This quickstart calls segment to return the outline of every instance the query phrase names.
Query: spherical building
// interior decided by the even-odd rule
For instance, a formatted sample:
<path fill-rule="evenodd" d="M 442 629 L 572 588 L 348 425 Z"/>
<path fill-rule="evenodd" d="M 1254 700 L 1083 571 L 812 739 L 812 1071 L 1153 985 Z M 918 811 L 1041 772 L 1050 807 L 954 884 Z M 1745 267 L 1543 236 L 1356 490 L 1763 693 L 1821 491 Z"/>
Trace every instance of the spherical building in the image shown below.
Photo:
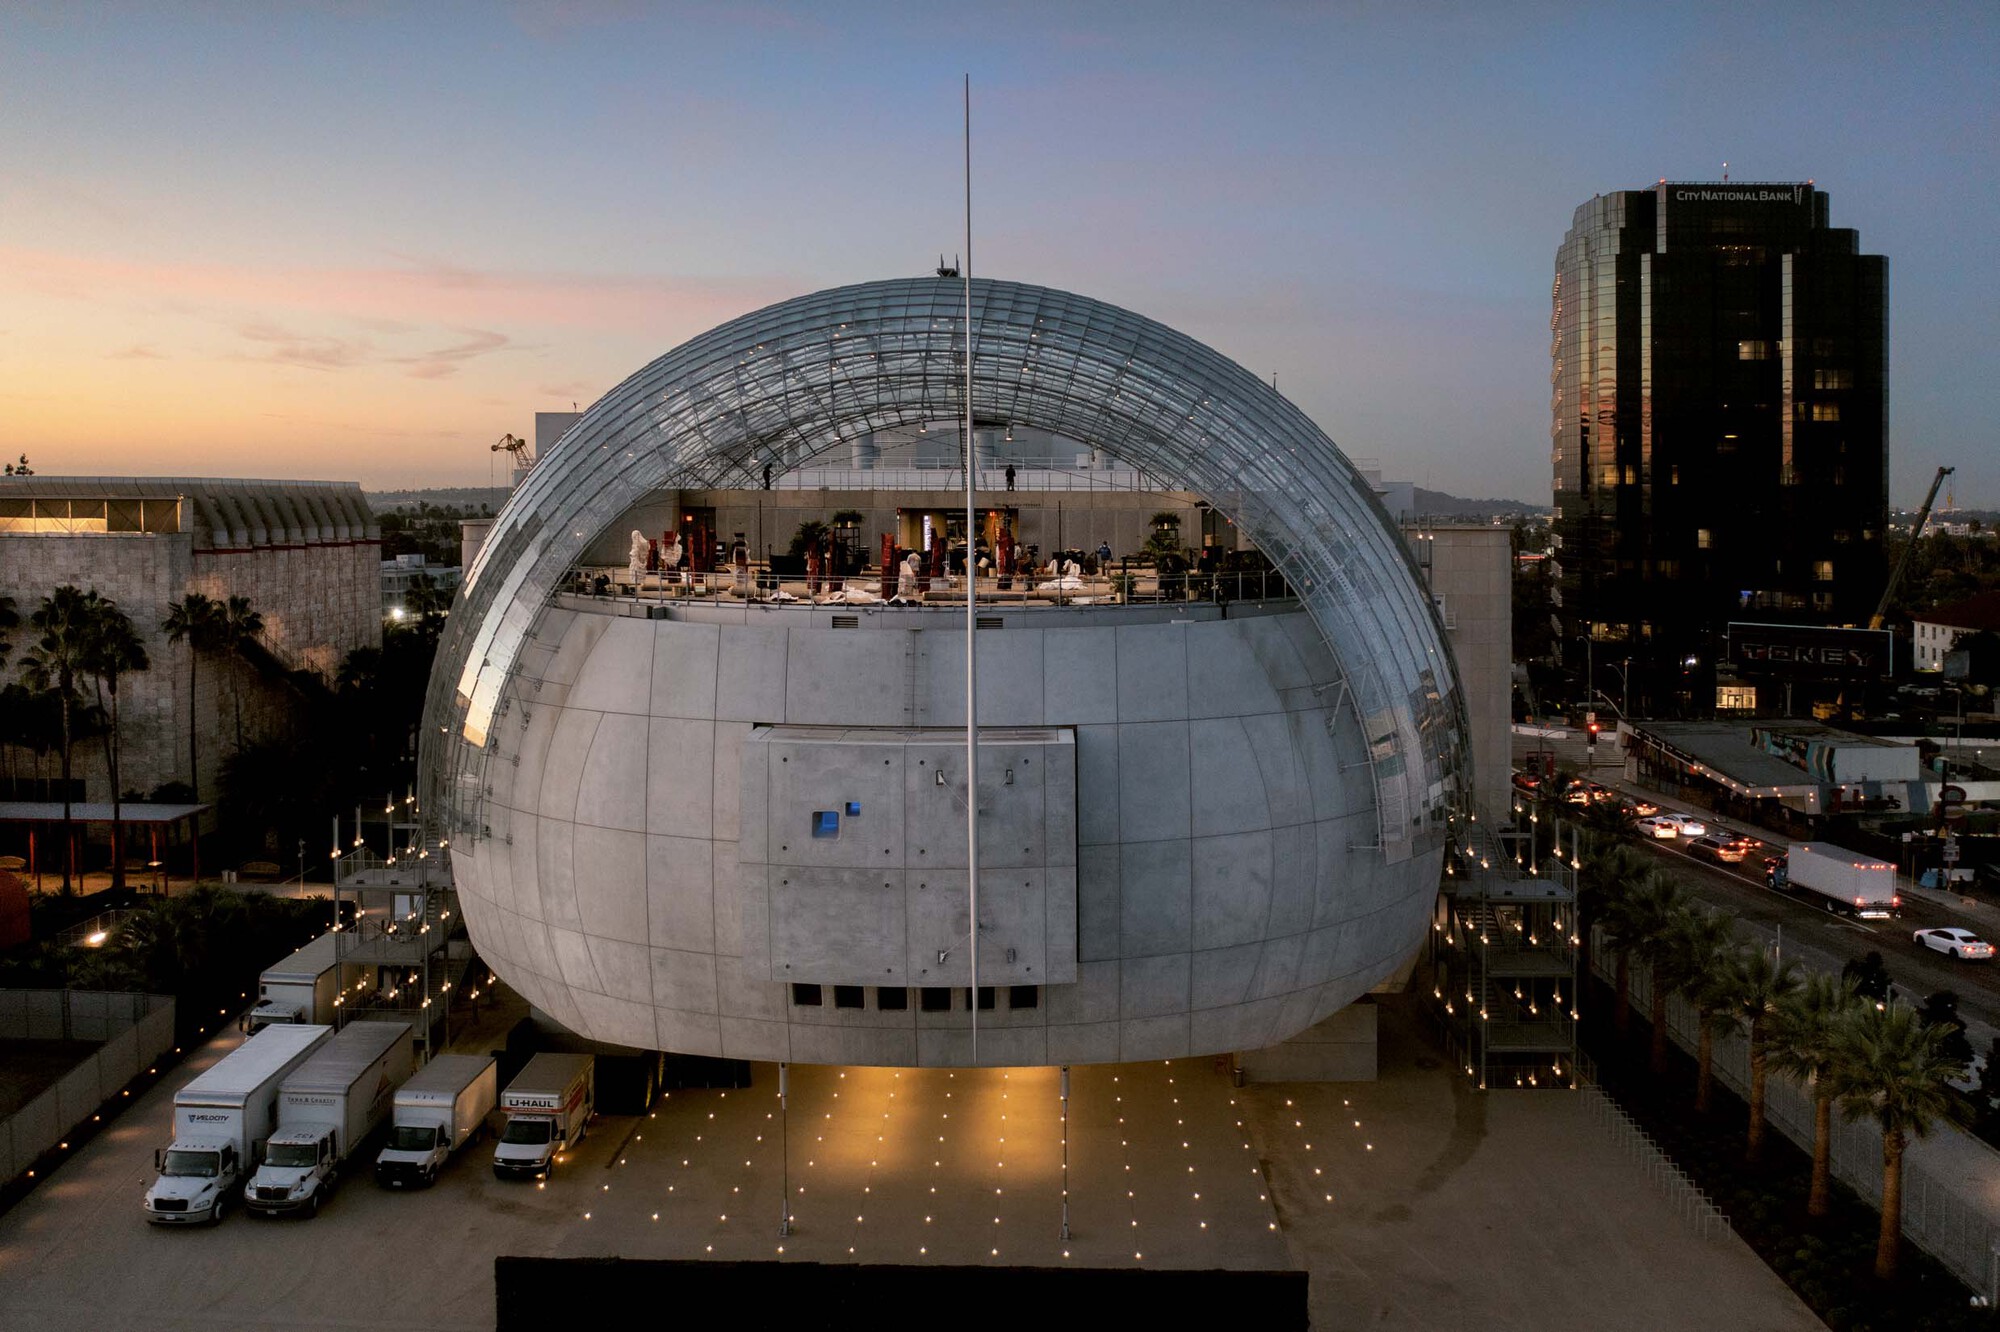
<path fill-rule="evenodd" d="M 1425 935 L 1465 764 L 1462 699 L 1438 619 L 1400 537 L 1353 466 L 1301 412 L 1239 365 L 1159 324 L 1074 294 L 997 281 L 972 282 L 971 414 L 976 430 L 1043 429 L 1123 461 L 1159 484 L 1205 497 L 1276 570 L 1241 598 L 1139 597 L 1132 581 L 1006 595 L 981 578 L 977 631 L 966 629 L 961 577 L 954 606 L 772 600 L 673 582 L 633 596 L 579 594 L 576 566 L 649 497 L 696 488 L 760 489 L 878 432 L 965 420 L 965 284 L 924 278 L 863 284 L 794 299 L 719 326 L 646 366 L 586 412 L 515 492 L 468 574 L 433 675 L 425 728 L 426 797 L 449 847 L 465 919 L 483 959 L 538 1008 L 585 1037 L 625 1045 L 740 1058 L 901 1065 L 1012 1065 L 1162 1058 L 1258 1048 L 1290 1037 L 1351 1002 L 1407 961 Z M 979 761 L 968 793 L 965 698 L 967 639 L 977 642 Z M 967 798 L 977 806 L 978 930 L 969 914 Z"/>

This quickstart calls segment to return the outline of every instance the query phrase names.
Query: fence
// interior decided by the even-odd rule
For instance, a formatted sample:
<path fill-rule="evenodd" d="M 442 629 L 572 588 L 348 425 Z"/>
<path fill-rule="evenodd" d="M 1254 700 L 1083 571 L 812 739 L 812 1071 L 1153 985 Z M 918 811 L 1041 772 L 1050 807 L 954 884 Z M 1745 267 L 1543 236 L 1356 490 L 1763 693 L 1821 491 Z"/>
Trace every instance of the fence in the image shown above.
<path fill-rule="evenodd" d="M 175 1004 L 171 997 L 135 993 L 58 990 L 0 990 L 0 1039 L 94 1041 L 103 1043 L 53 1084 L 0 1123 L 0 1180 L 13 1179 L 95 1112 L 138 1074 L 150 1067 L 173 1045 Z"/>
<path fill-rule="evenodd" d="M 1612 1133 L 1621 1149 L 1665 1195 L 1670 1206 L 1704 1238 L 1734 1233 L 1728 1217 L 1665 1153 L 1656 1142 L 1597 1082 L 1591 1064 L 1579 1057 L 1579 1087 L 1594 1121 Z"/>
<path fill-rule="evenodd" d="M 1991 1293 L 1993 1246 L 2000 1241 L 2000 1152 L 1950 1123 L 1937 1123 L 1928 1139 L 1913 1141 L 1904 1161 L 1902 1233 L 1977 1291 Z M 1830 1164 L 1833 1175 L 1875 1206 L 1880 1206 L 1882 1177 L 1882 1137 L 1873 1120 L 1849 1121 L 1836 1111 L 1830 1136 Z M 1772 1073 L 1766 1084 L 1766 1120 L 1808 1153 L 1813 1149 L 1814 1103 L 1806 1086 Z M 1713 1067 L 1716 1080 L 1747 1100 L 1749 1080 L 1748 1040 L 1738 1033 L 1714 1038 Z M 1676 995 L 1667 1001 L 1667 1033 L 1678 1046 L 1692 1054 L 1698 1047 L 1699 1022 L 1694 1007 Z M 1651 978 L 1646 966 L 1634 962 L 1630 983 L 1633 1007 L 1644 1014 L 1651 1005 Z M 1593 930 L 1592 970 L 1610 984 L 1613 955 L 1600 930 Z"/>

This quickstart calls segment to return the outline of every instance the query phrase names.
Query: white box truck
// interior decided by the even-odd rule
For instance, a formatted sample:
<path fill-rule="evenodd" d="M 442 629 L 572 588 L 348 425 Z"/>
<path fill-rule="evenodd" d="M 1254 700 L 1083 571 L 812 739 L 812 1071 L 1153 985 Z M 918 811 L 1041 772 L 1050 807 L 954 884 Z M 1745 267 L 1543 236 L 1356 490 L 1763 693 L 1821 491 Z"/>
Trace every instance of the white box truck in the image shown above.
<path fill-rule="evenodd" d="M 279 1085 L 278 1126 L 266 1145 L 263 1163 L 245 1186 L 245 1208 L 262 1215 L 301 1214 L 313 1217 L 337 1184 L 343 1165 L 387 1118 L 395 1091 L 410 1075 L 413 1065 L 411 1027 L 405 1023 L 359 1021 L 351 1022 Z"/>
<path fill-rule="evenodd" d="M 493 1172 L 497 1178 L 549 1178 L 562 1150 L 582 1140 L 594 1107 L 594 1056 L 589 1054 L 545 1053 L 535 1055 L 502 1094 L 501 1107 L 508 1117 L 493 1155 Z"/>
<path fill-rule="evenodd" d="M 338 961 L 338 932 L 328 931 L 264 971 L 259 980 L 259 1000 L 244 1018 L 245 1029 L 253 1032 L 267 1025 L 282 1023 L 331 1024 L 335 1018 L 336 1000 L 343 995 L 358 995 L 366 984 L 371 969 L 363 963 Z"/>
<path fill-rule="evenodd" d="M 1786 855 L 1771 867 L 1766 880 L 1770 887 L 1800 896 L 1831 911 L 1842 912 L 1866 918 L 1891 918 L 1901 915 L 1896 866 L 1825 842 L 1792 843 Z"/>
<path fill-rule="evenodd" d="M 286 1025 L 257 1033 L 180 1089 L 174 1100 L 172 1143 L 156 1152 L 157 1178 L 143 1196 L 147 1220 L 161 1224 L 219 1223 L 257 1161 L 265 1141 L 276 1125 L 280 1083 L 332 1037 L 332 1028 L 318 1025 Z"/>
<path fill-rule="evenodd" d="M 497 1063 L 491 1056 L 440 1054 L 394 1093 L 389 1137 L 375 1164 L 376 1182 L 388 1188 L 432 1184 L 449 1155 L 479 1137 L 496 1103 Z"/>

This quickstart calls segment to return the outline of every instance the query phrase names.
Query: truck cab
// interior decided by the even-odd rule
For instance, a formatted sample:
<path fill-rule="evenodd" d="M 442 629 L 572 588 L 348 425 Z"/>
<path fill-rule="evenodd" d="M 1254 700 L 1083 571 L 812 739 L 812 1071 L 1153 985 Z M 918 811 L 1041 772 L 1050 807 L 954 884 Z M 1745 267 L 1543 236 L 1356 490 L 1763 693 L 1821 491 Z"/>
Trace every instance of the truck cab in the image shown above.
<path fill-rule="evenodd" d="M 377 1183 L 390 1187 L 416 1183 L 431 1184 L 452 1152 L 454 1144 L 447 1128 L 437 1124 L 399 1124 L 391 1128 L 387 1141 L 376 1162 Z"/>
<path fill-rule="evenodd" d="M 148 1220 L 160 1224 L 220 1223 L 242 1182 L 243 1164 L 233 1143 L 177 1141 L 156 1153 L 157 1178 L 144 1194 Z"/>
<path fill-rule="evenodd" d="M 306 1015 L 302 1007 L 295 1003 L 289 1003 L 267 996 L 262 998 L 244 1017 L 242 1026 L 245 1031 L 253 1034 L 266 1026 L 277 1024 L 294 1024 L 304 1022 Z"/>
<path fill-rule="evenodd" d="M 315 1216 L 323 1200 L 332 1193 L 338 1174 L 337 1130 L 332 1126 L 301 1125 L 283 1129 L 269 1138 L 264 1161 L 246 1185 L 245 1206 L 264 1215 L 301 1214 Z"/>
<path fill-rule="evenodd" d="M 551 1114 L 524 1114 L 516 1112 L 510 1116 L 494 1150 L 493 1171 L 497 1177 L 546 1179 L 552 1174 L 556 1156 L 563 1142 L 556 1117 Z"/>

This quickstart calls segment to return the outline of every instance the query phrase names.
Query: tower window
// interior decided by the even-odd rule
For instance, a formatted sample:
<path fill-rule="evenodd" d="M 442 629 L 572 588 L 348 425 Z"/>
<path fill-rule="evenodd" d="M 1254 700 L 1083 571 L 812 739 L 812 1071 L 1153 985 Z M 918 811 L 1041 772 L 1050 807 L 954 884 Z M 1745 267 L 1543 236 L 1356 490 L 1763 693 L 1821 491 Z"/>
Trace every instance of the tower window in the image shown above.
<path fill-rule="evenodd" d="M 920 989 L 920 1010 L 926 1012 L 950 1012 L 952 1007 L 952 990 L 948 987 L 927 986 Z"/>
<path fill-rule="evenodd" d="M 1851 372 L 1844 369 L 1818 369 L 1814 371 L 1813 386 L 1816 390 L 1844 390 L 1852 387 Z"/>
<path fill-rule="evenodd" d="M 1697 529 L 1696 536 L 1696 546 L 1700 549 L 1711 549 L 1713 545 L 1713 534 L 1711 529 Z"/>
<path fill-rule="evenodd" d="M 1768 339 L 1740 340 L 1737 345 L 1737 353 L 1739 361 L 1765 361 L 1771 358 L 1772 344 Z"/>
<path fill-rule="evenodd" d="M 1840 420 L 1840 408 L 1838 403 L 1826 402 L 1816 402 L 1811 405 L 1811 419 L 1816 422 L 1836 422 Z"/>

